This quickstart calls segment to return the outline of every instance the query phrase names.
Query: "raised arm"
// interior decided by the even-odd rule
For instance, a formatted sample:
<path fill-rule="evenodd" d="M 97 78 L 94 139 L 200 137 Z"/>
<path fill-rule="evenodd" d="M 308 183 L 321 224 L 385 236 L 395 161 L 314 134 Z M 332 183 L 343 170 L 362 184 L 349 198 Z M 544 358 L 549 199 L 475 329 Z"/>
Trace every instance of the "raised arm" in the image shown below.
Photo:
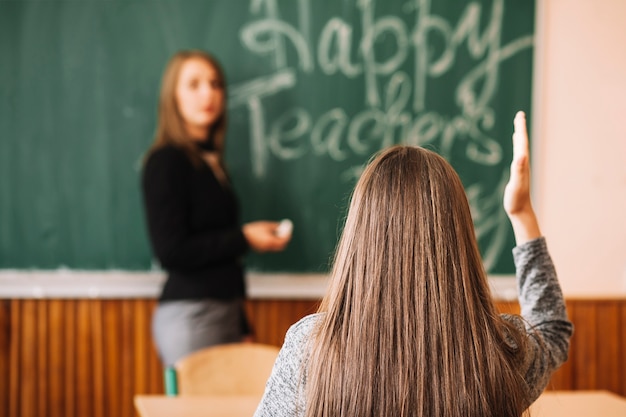
<path fill-rule="evenodd" d="M 567 360 L 570 340 L 574 327 L 567 317 L 565 303 L 553 263 L 548 251 L 545 239 L 541 235 L 537 219 L 531 203 L 530 194 L 530 169 L 526 120 L 523 112 L 518 112 L 514 120 L 513 151 L 510 179 L 505 189 L 504 198 L 504 208 L 512 223 L 517 245 L 513 250 L 521 311 L 524 322 L 517 322 L 519 328 L 527 332 L 527 346 L 523 370 L 532 402 L 539 396 L 549 381 L 553 372 Z"/>

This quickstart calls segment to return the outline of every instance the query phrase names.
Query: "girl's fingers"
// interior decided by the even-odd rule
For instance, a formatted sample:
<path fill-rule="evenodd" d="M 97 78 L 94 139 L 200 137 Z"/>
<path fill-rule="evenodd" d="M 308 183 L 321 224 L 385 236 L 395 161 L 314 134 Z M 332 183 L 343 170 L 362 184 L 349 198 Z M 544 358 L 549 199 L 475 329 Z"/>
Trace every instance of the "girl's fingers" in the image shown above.
<path fill-rule="evenodd" d="M 525 158 L 528 153 L 528 136 L 526 124 L 526 119 L 524 111 L 518 111 L 514 119 L 513 149 L 513 159 L 516 160 L 521 158 Z"/>

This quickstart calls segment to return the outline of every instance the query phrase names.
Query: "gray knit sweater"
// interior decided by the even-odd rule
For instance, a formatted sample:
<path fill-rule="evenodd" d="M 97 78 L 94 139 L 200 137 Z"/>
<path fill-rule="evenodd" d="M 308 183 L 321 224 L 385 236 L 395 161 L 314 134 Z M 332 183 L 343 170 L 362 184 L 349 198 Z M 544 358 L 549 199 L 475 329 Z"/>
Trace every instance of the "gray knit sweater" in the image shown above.
<path fill-rule="evenodd" d="M 567 360 L 570 338 L 573 331 L 573 324 L 567 318 L 564 300 L 544 238 L 538 238 L 513 249 L 522 319 L 518 316 L 504 315 L 502 316 L 528 335 L 527 350 L 521 371 L 524 375 L 533 401 L 539 396 L 548 383 L 553 372 Z M 308 355 L 306 350 L 307 342 L 313 329 L 320 318 L 320 314 L 313 314 L 304 318 L 292 326 L 287 332 L 284 344 L 275 363 L 272 373 L 267 383 L 264 395 L 255 413 L 255 417 L 290 417 L 303 416 L 305 403 L 304 392 L 306 381 L 305 368 Z"/>

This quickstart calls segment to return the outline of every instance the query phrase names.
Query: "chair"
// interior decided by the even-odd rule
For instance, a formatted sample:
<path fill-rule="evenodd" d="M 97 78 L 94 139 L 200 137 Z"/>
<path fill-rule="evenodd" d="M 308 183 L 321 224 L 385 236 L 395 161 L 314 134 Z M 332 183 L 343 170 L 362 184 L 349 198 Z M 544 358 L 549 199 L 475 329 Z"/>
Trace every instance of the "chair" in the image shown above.
<path fill-rule="evenodd" d="M 234 343 L 214 346 L 192 353 L 181 359 L 175 364 L 178 394 L 190 396 L 195 395 L 262 395 L 279 351 L 279 347 L 257 343 Z"/>

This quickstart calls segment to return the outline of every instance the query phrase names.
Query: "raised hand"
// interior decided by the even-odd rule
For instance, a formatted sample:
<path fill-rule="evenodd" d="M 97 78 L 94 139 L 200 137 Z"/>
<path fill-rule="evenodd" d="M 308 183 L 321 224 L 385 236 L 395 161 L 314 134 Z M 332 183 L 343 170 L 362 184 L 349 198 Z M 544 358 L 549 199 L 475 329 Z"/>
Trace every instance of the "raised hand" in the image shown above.
<path fill-rule="evenodd" d="M 524 112 L 520 111 L 516 115 L 514 121 L 513 146 L 513 159 L 511 164 L 509 180 L 505 188 L 503 202 L 504 208 L 512 224 L 517 243 L 518 245 L 535 238 L 541 235 L 535 213 L 531 203 L 530 190 L 530 168 L 529 157 L 528 134 L 526 124 L 526 118 Z"/>

